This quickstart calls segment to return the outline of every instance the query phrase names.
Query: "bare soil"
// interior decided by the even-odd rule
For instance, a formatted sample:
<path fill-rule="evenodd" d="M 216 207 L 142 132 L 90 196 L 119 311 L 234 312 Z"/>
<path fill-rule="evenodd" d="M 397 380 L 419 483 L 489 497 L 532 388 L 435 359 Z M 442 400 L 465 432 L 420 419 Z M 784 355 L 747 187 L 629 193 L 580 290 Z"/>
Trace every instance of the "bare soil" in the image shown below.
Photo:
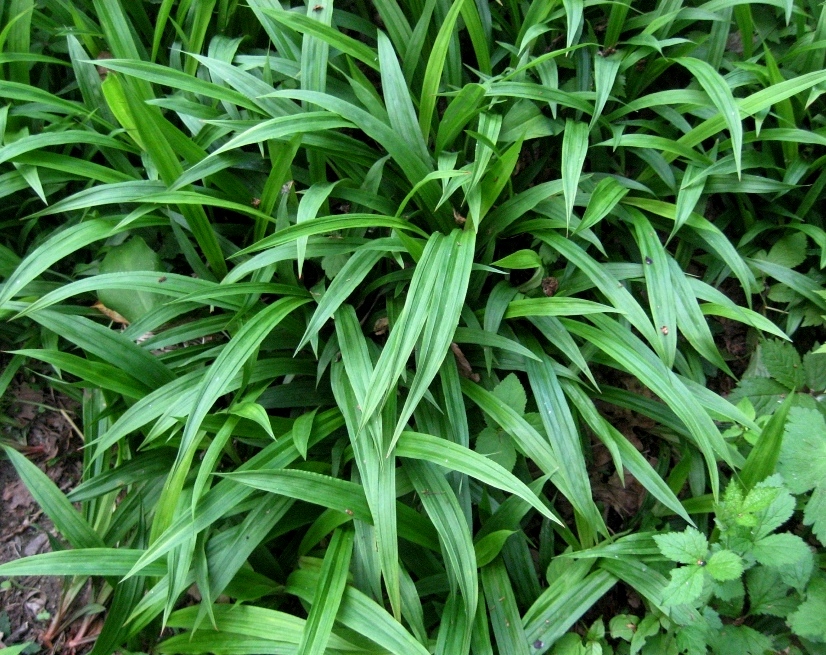
<path fill-rule="evenodd" d="M 78 484 L 82 473 L 82 437 L 76 427 L 76 403 L 46 387 L 42 389 L 19 380 L 9 388 L 0 408 L 3 421 L 0 441 L 21 451 L 33 462 L 65 493 Z M 83 589 L 69 606 L 65 601 L 65 579 L 57 576 L 0 579 L 0 648 L 28 642 L 33 645 L 26 652 L 71 653 L 79 654 L 87 651 L 89 646 L 83 638 L 90 626 L 88 622 L 67 620 L 80 607 L 87 603 L 87 590 Z M 0 459 L 0 564 L 61 547 L 61 540 L 51 521 L 45 516 L 22 482 L 8 459 Z"/>

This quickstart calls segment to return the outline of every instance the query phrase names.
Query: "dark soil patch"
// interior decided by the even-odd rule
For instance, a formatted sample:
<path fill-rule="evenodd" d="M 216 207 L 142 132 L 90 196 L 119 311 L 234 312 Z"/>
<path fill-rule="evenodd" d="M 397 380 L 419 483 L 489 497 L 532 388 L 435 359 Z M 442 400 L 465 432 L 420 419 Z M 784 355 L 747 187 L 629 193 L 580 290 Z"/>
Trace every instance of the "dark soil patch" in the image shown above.
<path fill-rule="evenodd" d="M 77 432 L 74 414 L 77 406 L 73 401 L 48 389 L 38 389 L 19 381 L 8 390 L 3 403 L 4 424 L 0 440 L 24 453 L 65 493 L 72 489 L 80 480 L 82 472 L 82 436 Z M 65 606 L 67 580 L 59 577 L 28 577 L 3 580 L 0 592 L 0 647 L 32 642 L 31 652 L 76 653 L 86 653 L 92 644 L 77 643 L 78 631 L 85 629 L 87 634 L 91 624 L 84 625 L 82 621 L 66 621 L 76 609 L 86 604 L 88 590 L 82 589 L 71 605 Z M 0 563 L 50 551 L 62 541 L 51 521 L 41 511 L 8 459 L 2 458 L 0 462 Z"/>

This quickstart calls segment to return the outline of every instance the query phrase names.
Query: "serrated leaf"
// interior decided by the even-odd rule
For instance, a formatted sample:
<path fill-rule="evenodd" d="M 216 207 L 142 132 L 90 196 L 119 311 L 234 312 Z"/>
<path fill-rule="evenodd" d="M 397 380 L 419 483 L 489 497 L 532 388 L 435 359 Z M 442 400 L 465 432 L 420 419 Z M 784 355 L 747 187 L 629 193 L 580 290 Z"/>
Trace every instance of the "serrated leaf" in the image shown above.
<path fill-rule="evenodd" d="M 812 391 L 821 391 L 826 390 L 826 354 L 820 353 L 812 352 L 804 355 L 803 362 L 807 387 Z"/>
<path fill-rule="evenodd" d="M 768 567 L 754 567 L 746 573 L 746 583 L 749 596 L 750 612 L 754 614 L 761 614 L 773 616 L 784 617 L 791 611 L 798 607 L 798 599 L 789 595 L 790 587 L 782 582 L 777 571 Z"/>
<path fill-rule="evenodd" d="M 800 356 L 794 346 L 790 343 L 777 340 L 768 340 L 760 345 L 760 359 L 765 366 L 770 376 L 785 386 L 790 389 L 801 389 L 805 384 L 805 374 Z"/>
<path fill-rule="evenodd" d="M 708 539 L 695 528 L 687 527 L 684 532 L 653 535 L 654 539 L 663 555 L 672 561 L 684 564 L 695 564 L 699 561 L 705 560 L 708 550 Z"/>
<path fill-rule="evenodd" d="M 788 388 L 776 381 L 763 377 L 753 377 L 749 378 L 743 378 L 735 389 L 729 396 L 729 401 L 735 404 L 744 398 L 749 399 L 758 415 L 772 413 L 789 392 Z"/>
<path fill-rule="evenodd" d="M 806 258 L 807 236 L 802 232 L 794 232 L 779 239 L 772 247 L 767 255 L 767 259 L 772 263 L 789 268 L 794 268 L 801 264 Z"/>
<path fill-rule="evenodd" d="M 752 553 L 759 563 L 765 566 L 776 567 L 792 565 L 811 556 L 811 551 L 807 545 L 799 536 L 789 533 L 770 534 L 756 541 L 752 549 Z"/>
<path fill-rule="evenodd" d="M 823 619 L 826 614 L 826 582 L 820 577 L 812 581 L 807 591 L 806 599 L 795 612 L 788 617 L 789 624 L 793 632 L 799 636 L 811 639 L 826 640 L 826 623 Z"/>
<path fill-rule="evenodd" d="M 725 624 L 720 630 L 708 631 L 709 643 L 714 647 L 715 652 L 726 653 L 726 655 L 762 655 L 772 649 L 772 639 L 768 636 L 757 631 L 749 626 Z"/>
<path fill-rule="evenodd" d="M 826 545 L 826 484 L 821 484 L 815 489 L 806 505 L 804 512 L 804 525 L 812 525 L 812 530 L 822 545 Z"/>
<path fill-rule="evenodd" d="M 663 591 L 663 604 L 667 606 L 679 605 L 692 603 L 699 597 L 702 592 L 704 576 L 702 567 L 695 565 L 691 565 L 673 569 L 671 573 L 671 579 Z"/>
<path fill-rule="evenodd" d="M 706 570 L 716 581 L 723 581 L 739 579 L 743 572 L 744 568 L 743 562 L 740 556 L 731 551 L 726 550 L 722 550 L 713 554 L 708 560 L 706 564 Z"/>
<path fill-rule="evenodd" d="M 481 431 L 476 440 L 476 452 L 489 458 L 504 468 L 508 471 L 512 471 L 516 461 L 516 451 L 511 437 L 504 431 L 494 427 L 488 427 Z"/>
<path fill-rule="evenodd" d="M 826 421 L 818 410 L 795 407 L 790 410 L 779 458 L 777 470 L 783 477 L 792 493 L 799 494 L 807 492 L 826 480 Z"/>
<path fill-rule="evenodd" d="M 515 374 L 511 373 L 502 380 L 493 390 L 493 395 L 517 412 L 520 416 L 524 416 L 527 403 L 527 398 L 525 390 L 521 383 Z"/>

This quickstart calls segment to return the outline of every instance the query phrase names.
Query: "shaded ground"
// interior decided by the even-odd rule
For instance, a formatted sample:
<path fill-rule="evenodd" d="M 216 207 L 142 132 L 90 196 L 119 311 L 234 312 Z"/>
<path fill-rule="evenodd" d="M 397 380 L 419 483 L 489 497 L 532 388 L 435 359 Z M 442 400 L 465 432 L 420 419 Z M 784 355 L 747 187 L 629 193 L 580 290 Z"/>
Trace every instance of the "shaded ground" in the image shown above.
<path fill-rule="evenodd" d="M 3 422 L 0 440 L 26 454 L 64 493 L 74 487 L 80 479 L 82 470 L 81 437 L 74 426 L 76 407 L 72 401 L 48 389 L 38 389 L 19 382 L 8 390 L 0 415 Z M 86 652 L 87 644 L 75 644 L 74 639 L 82 625 L 80 621 L 67 622 L 60 606 L 64 597 L 64 579 L 55 576 L 5 579 L 0 585 L 0 648 L 32 641 L 31 652 L 72 653 Z M 50 551 L 57 534 L 50 520 L 44 516 L 8 460 L 3 458 L 0 462 L 0 563 Z M 86 590 L 82 590 L 73 607 L 85 605 Z"/>

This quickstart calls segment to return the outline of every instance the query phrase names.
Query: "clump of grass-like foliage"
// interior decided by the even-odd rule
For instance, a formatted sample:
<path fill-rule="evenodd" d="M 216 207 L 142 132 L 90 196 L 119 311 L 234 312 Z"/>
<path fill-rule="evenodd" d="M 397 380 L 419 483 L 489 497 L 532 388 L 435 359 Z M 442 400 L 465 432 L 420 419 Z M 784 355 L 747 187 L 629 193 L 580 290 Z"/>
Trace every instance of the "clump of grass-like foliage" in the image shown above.
<path fill-rule="evenodd" d="M 792 497 L 777 474 L 783 436 L 787 414 L 816 423 L 823 391 L 754 364 L 735 404 L 722 394 L 745 369 L 745 354 L 726 346 L 733 330 L 753 344 L 823 326 L 824 227 L 826 6 L 807 0 L 612 1 L 322 0 L 292 7 L 277 1 L 6 0 L 0 3 L 0 315 L 9 363 L 0 380 L 3 391 L 23 366 L 82 402 L 84 480 L 67 496 L 12 447 L 5 452 L 66 543 L 66 549 L 0 565 L 0 575 L 74 575 L 74 590 L 89 575 L 108 610 L 92 655 L 126 648 L 164 653 L 537 654 L 547 652 L 756 653 L 768 648 L 823 649 L 803 609 L 826 604 L 826 583 L 794 540 L 800 558 L 753 559 L 767 546 L 741 540 L 731 512 L 754 518 Z M 782 579 L 787 608 L 768 622 L 742 601 Z M 608 478 L 635 491 L 621 512 L 605 489 Z M 808 511 L 797 530 L 813 544 Z M 810 567 L 795 577 L 784 566 Z"/>

